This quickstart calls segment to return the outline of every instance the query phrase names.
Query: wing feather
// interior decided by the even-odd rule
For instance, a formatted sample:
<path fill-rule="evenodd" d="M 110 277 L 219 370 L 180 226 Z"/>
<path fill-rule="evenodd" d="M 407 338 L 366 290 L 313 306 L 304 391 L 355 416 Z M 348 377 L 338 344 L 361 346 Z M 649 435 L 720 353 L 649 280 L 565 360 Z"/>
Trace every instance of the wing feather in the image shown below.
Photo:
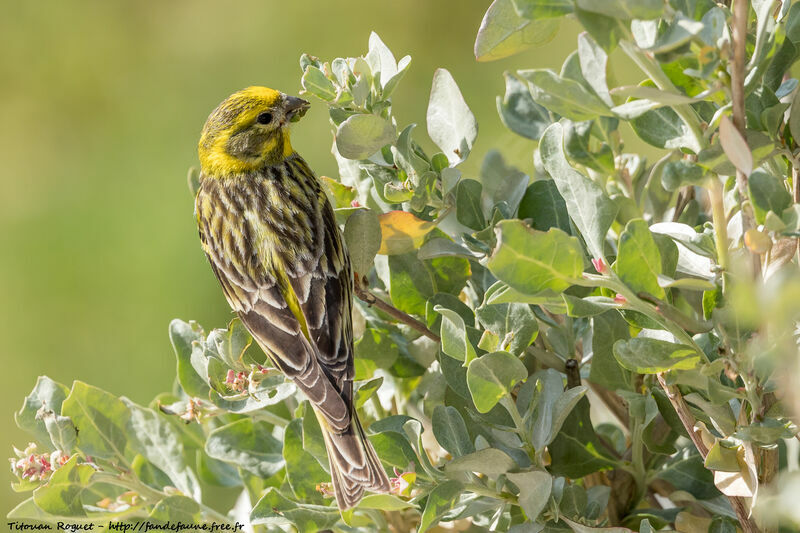
<path fill-rule="evenodd" d="M 216 180 L 203 180 L 195 203 L 202 245 L 228 302 L 276 367 L 290 377 L 324 416 L 332 432 L 345 432 L 351 424 L 352 379 L 351 272 L 348 258 L 330 205 L 326 201 L 316 214 L 317 231 L 312 232 L 318 252 L 310 254 L 316 260 L 304 267 L 295 265 L 282 271 L 262 271 L 268 262 L 259 257 L 256 236 L 265 232 L 264 228 L 254 227 L 261 219 L 248 210 L 239 196 L 222 191 Z M 227 209 L 222 214 L 213 201 L 221 202 Z M 270 193 L 252 193 L 257 200 Z M 317 183 L 315 193 L 324 196 Z"/>

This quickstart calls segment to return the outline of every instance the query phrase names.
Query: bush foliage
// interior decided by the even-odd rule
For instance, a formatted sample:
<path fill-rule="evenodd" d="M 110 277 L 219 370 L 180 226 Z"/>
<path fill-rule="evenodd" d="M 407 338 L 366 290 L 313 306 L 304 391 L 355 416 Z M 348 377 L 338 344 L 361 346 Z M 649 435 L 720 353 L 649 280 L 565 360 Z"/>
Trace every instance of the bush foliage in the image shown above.
<path fill-rule="evenodd" d="M 176 319 L 168 329 L 177 360 L 176 386 L 144 407 L 77 380 L 70 388 L 42 376 L 15 418 L 36 440 L 12 460 L 16 491 L 33 492 L 8 518 L 91 523 L 149 517 L 155 520 L 245 522 L 263 531 L 429 531 L 444 523 L 461 531 L 557 532 L 700 531 L 775 531 L 799 526 L 800 478 L 786 466 L 798 460 L 792 414 L 800 407 L 796 327 L 799 311 L 800 163 L 794 133 L 800 131 L 800 92 L 789 71 L 800 53 L 800 6 L 787 0 L 738 1 L 732 8 L 706 0 L 496 0 L 487 10 L 474 47 L 479 62 L 504 57 L 553 38 L 563 17 L 577 18 L 584 30 L 560 71 L 533 69 L 508 73 L 496 110 L 510 131 L 537 142 L 532 177 L 508 164 L 497 150 L 487 153 L 478 176 L 460 171 L 478 135 L 477 122 L 451 73 L 441 68 L 434 73 L 426 120 L 427 134 L 440 151 L 429 155 L 415 140 L 425 133 L 393 114 L 391 98 L 411 63 L 408 55 L 399 61 L 374 33 L 365 56 L 328 61 L 302 56 L 302 88 L 329 107 L 339 177 L 323 179 L 342 225 L 356 273 L 356 405 L 393 483 L 393 493 L 369 495 L 353 510 L 340 514 L 332 501 L 321 431 L 304 398 L 266 360 L 239 321 L 207 333 L 197 324 Z M 614 83 L 612 63 L 636 66 L 644 78 L 637 86 Z M 625 150 L 624 138 L 634 136 L 662 151 L 656 161 Z"/>

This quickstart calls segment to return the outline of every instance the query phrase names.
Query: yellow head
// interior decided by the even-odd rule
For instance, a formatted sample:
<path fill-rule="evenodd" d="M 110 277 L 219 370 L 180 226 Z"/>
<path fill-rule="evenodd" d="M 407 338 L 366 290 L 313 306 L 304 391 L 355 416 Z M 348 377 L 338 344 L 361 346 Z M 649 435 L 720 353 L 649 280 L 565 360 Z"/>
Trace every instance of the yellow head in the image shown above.
<path fill-rule="evenodd" d="M 253 170 L 268 164 L 276 164 L 293 153 L 289 137 L 289 123 L 299 120 L 305 113 L 310 105 L 307 101 L 264 87 L 249 87 L 233 94 L 224 101 L 211 113 L 204 126 L 198 148 L 202 171 L 207 177 L 222 177 Z"/>

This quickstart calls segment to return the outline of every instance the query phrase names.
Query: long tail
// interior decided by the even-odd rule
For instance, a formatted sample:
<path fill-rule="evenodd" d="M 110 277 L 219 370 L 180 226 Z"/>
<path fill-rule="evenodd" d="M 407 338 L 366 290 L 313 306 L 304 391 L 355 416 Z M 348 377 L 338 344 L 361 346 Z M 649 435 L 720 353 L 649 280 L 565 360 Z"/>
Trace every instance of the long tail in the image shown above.
<path fill-rule="evenodd" d="M 366 437 L 357 415 L 353 413 L 351 423 L 346 431 L 339 433 L 330 430 L 321 415 L 317 415 L 322 429 L 329 459 L 331 477 L 338 506 L 341 511 L 354 507 L 360 500 L 365 490 L 376 492 L 389 492 L 391 487 L 388 477 L 380 462 L 373 447 Z"/>

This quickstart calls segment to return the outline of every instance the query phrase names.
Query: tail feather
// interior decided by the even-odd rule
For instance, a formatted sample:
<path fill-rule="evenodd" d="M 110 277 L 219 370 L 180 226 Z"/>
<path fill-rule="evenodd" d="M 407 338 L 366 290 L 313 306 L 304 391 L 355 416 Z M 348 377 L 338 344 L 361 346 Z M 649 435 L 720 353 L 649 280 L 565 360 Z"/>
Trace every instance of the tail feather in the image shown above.
<path fill-rule="evenodd" d="M 360 500 L 365 490 L 377 492 L 390 492 L 390 483 L 388 477 L 375 452 L 373 447 L 366 437 L 357 416 L 354 415 L 350 425 L 345 432 L 339 433 L 327 430 L 325 424 L 320 420 L 328 454 L 332 481 L 338 506 L 342 511 L 355 506 Z"/>

